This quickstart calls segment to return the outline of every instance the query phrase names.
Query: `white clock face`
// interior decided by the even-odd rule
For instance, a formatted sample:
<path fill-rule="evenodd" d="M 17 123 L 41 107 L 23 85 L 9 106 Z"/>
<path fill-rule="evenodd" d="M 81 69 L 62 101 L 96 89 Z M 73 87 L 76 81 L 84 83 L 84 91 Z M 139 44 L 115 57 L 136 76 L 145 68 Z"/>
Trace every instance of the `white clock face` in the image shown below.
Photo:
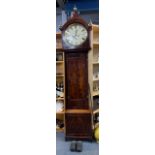
<path fill-rule="evenodd" d="M 63 39 L 66 44 L 70 45 L 75 47 L 80 45 L 85 42 L 85 41 L 87 38 L 88 34 L 86 28 L 80 24 L 75 23 L 77 24 L 72 24 L 68 26 L 64 33 L 64 35 Z"/>

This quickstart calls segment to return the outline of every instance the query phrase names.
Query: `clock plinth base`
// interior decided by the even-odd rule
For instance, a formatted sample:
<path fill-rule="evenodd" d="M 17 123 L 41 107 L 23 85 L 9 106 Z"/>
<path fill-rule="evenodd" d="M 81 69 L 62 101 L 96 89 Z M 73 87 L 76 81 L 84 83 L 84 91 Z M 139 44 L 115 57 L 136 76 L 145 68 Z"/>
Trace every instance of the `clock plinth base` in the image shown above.
<path fill-rule="evenodd" d="M 88 112 L 86 113 L 80 112 L 74 113 L 76 112 L 72 113 L 67 113 L 65 114 L 66 122 L 65 120 L 66 128 L 66 136 L 65 134 L 66 140 L 86 140 L 91 141 L 92 139 L 92 128 L 91 119 L 92 115 L 91 117 L 91 112 L 86 111 Z"/>
<path fill-rule="evenodd" d="M 71 136 L 65 136 L 65 141 L 74 141 L 72 140 L 80 141 L 78 140 L 83 141 L 93 142 L 93 140 L 92 136 L 88 137 L 79 137 L 73 136 L 75 137 Z"/>

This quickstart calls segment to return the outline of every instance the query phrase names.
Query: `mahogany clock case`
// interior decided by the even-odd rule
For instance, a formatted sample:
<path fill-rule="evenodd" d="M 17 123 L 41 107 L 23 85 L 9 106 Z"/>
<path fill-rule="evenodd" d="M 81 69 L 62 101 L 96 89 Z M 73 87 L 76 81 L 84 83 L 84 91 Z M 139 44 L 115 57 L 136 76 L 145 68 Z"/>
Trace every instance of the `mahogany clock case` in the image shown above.
<path fill-rule="evenodd" d="M 88 89 L 89 91 L 88 78 L 88 52 L 90 49 L 90 36 L 91 26 L 84 21 L 78 14 L 76 10 L 74 10 L 72 15 L 70 19 L 62 26 L 60 30 L 62 31 L 62 46 L 64 51 L 65 59 L 65 136 L 66 140 L 70 139 L 85 140 L 92 140 L 92 114 L 91 110 L 92 110 L 89 104 L 89 94 Z M 76 23 L 81 24 L 87 30 L 88 34 L 86 39 L 83 43 L 78 46 L 74 47 L 70 46 L 64 42 L 63 37 L 64 37 L 64 33 L 68 26 Z"/>

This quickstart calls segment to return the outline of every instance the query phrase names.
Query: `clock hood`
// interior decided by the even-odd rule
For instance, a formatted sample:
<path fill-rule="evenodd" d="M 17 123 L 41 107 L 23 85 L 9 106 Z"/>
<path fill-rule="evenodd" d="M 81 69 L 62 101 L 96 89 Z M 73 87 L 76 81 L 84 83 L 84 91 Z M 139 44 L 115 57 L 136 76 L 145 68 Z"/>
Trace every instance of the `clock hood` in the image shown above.
<path fill-rule="evenodd" d="M 64 25 L 60 26 L 60 30 L 62 31 L 67 28 L 70 24 L 77 23 L 78 23 L 84 26 L 87 30 L 91 30 L 92 26 L 85 21 L 84 19 L 79 16 L 78 12 L 76 7 L 74 7 L 72 12 L 71 15 L 67 21 Z"/>
<path fill-rule="evenodd" d="M 64 51 L 86 51 L 90 50 L 90 32 L 92 29 L 92 24 L 88 24 L 84 19 L 80 17 L 78 13 L 77 8 L 74 7 L 74 8 L 69 19 L 68 19 L 66 23 L 64 23 L 64 25 L 60 27 L 60 29 L 62 32 L 62 43 Z M 75 23 L 80 24 L 86 29 L 87 33 L 88 34 L 86 39 L 85 42 L 80 45 L 75 47 L 70 45 L 67 45 L 64 41 L 64 33 L 65 31 L 70 25 L 75 24 L 77 24 Z"/>

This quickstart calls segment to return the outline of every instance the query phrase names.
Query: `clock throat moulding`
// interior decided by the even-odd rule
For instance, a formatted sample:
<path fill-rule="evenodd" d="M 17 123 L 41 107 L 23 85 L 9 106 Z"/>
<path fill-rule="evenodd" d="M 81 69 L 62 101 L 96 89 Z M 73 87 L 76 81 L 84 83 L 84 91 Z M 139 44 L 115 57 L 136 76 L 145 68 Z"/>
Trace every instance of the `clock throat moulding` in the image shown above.
<path fill-rule="evenodd" d="M 89 102 L 89 95 L 88 72 L 88 53 L 90 49 L 90 37 L 91 25 L 90 25 L 80 17 L 76 8 L 74 8 L 71 16 L 66 23 L 62 26 L 60 28 L 62 35 L 62 44 L 64 52 L 65 58 L 65 104 L 65 139 L 68 140 L 92 140 L 92 107 L 90 103 Z"/>

